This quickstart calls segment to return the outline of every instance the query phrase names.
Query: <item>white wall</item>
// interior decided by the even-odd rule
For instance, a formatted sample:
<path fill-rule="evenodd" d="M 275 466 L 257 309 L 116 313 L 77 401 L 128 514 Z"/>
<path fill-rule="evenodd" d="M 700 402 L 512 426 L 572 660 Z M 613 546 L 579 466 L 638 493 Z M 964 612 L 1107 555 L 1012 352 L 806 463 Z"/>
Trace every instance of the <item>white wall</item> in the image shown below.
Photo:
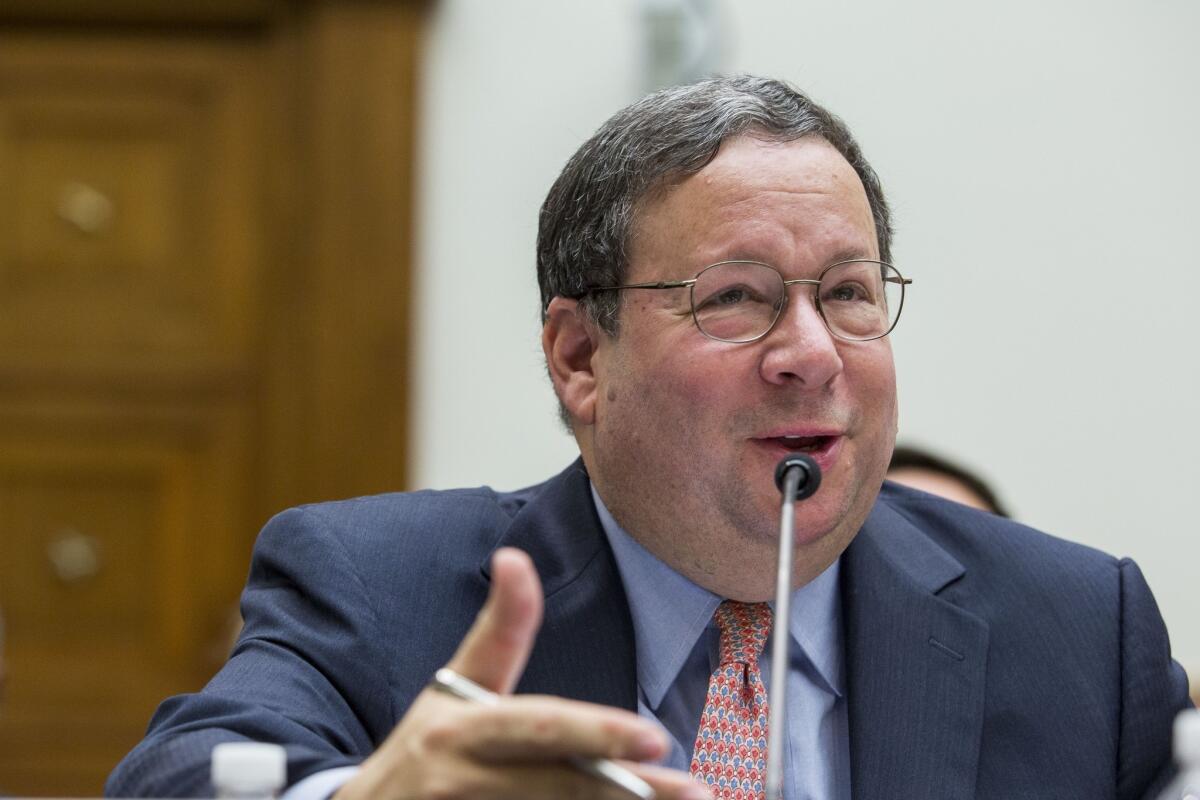
<path fill-rule="evenodd" d="M 902 437 L 959 457 L 993 478 L 1020 518 L 1059 535 L 1138 559 L 1156 592 L 1179 658 L 1200 678 L 1200 534 L 1190 490 L 1200 479 L 1194 455 L 1200 451 L 1200 360 L 1195 356 L 1200 173 L 1199 4 L 1193 0 L 1023 0 L 986 4 L 934 0 L 813 4 L 782 0 L 730 0 L 717 4 L 726 22 L 725 70 L 759 72 L 790 79 L 846 119 L 885 182 L 897 219 L 896 263 L 915 282 L 894 342 L 901 379 Z M 414 487 L 488 483 L 505 489 L 541 480 L 575 456 L 574 443 L 560 430 L 540 355 L 533 253 L 538 205 L 566 158 L 607 116 L 639 95 L 639 12 L 636 0 L 440 0 L 428 44 L 421 135 L 421 179 Z"/>

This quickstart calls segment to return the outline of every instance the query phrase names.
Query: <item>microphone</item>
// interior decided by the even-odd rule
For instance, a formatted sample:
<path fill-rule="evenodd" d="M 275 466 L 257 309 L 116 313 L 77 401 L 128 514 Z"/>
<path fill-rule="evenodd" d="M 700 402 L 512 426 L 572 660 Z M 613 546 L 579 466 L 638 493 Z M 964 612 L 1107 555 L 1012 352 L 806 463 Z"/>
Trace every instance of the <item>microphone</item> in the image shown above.
<path fill-rule="evenodd" d="M 781 460 L 775 469 L 775 481 L 782 494 L 780 532 L 774 612 L 772 620 L 771 684 L 768 696 L 769 701 L 767 755 L 766 800 L 778 800 L 782 797 L 783 751 L 788 664 L 790 603 L 794 532 L 794 507 L 796 502 L 807 498 L 816 492 L 821 482 L 821 470 L 815 460 L 803 453 L 791 453 Z"/>
<path fill-rule="evenodd" d="M 778 464 L 775 470 L 775 481 L 778 489 L 784 493 L 784 501 L 788 500 L 785 490 L 785 479 L 790 471 L 798 470 L 800 474 L 792 494 L 794 500 L 802 500 L 811 496 L 819 488 L 821 480 L 821 471 L 815 460 L 806 454 L 797 452 L 785 456 Z"/>

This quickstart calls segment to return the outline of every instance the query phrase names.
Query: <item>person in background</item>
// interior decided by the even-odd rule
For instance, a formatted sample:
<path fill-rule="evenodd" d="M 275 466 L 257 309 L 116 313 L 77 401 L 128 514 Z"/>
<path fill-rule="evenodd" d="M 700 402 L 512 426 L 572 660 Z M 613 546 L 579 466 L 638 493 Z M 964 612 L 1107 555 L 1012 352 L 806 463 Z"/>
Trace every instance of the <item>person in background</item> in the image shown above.
<path fill-rule="evenodd" d="M 888 480 L 1005 517 L 1012 517 L 1000 500 L 997 494 L 983 479 L 965 467 L 924 449 L 912 446 L 898 445 L 893 452 L 887 473 Z"/>
<path fill-rule="evenodd" d="M 881 185 L 844 123 L 780 80 L 736 75 L 663 90 L 615 114 L 567 163 L 541 208 L 537 249 L 543 348 L 550 378 L 581 458 L 542 484 L 510 493 L 483 488 L 387 495 L 293 509 L 274 518 L 258 537 L 242 606 L 245 626 L 231 659 L 203 691 L 163 702 L 143 742 L 115 769 L 106 789 L 113 796 L 193 796 L 207 791 L 212 746 L 247 738 L 286 745 L 291 797 L 340 799 L 628 797 L 572 766 L 582 758 L 620 758 L 665 800 L 763 799 L 770 660 L 761 657 L 772 626 L 780 508 L 774 468 L 788 453 L 804 451 L 821 466 L 821 488 L 795 508 L 792 615 L 781 630 L 788 646 L 784 798 L 1139 798 L 1169 781 L 1171 719 L 1187 702 L 1187 678 L 1170 657 L 1166 629 L 1137 565 L 884 480 L 899 420 L 891 342 L 908 279 L 891 263 L 891 224 Z M 430 685 L 444 668 L 495 693 L 491 704 L 469 704 Z M 480 386 L 469 364 L 453 364 L 483 406 L 494 387 Z M 450 322 L 481 337 L 477 319 Z"/>

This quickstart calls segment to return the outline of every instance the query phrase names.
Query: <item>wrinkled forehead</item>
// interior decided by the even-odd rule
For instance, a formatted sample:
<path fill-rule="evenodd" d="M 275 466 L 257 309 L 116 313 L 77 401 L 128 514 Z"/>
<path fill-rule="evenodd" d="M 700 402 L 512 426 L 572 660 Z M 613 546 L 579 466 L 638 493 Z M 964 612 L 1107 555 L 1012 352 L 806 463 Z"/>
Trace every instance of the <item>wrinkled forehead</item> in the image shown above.
<path fill-rule="evenodd" d="M 848 160 L 824 138 L 813 135 L 782 141 L 748 134 L 726 139 L 715 156 L 697 171 L 678 175 L 644 195 L 632 218 L 628 245 L 631 261 L 650 240 L 699 241 L 719 228 L 729 237 L 736 229 L 739 238 L 750 235 L 758 222 L 770 219 L 773 212 L 794 221 L 793 234 L 828 235 L 828 219 L 840 220 L 846 228 L 847 247 L 858 257 L 878 258 L 878 237 L 873 213 L 863 182 Z M 805 223 L 810 217 L 813 223 L 811 231 Z M 763 226 L 767 236 L 771 231 L 769 224 Z"/>
<path fill-rule="evenodd" d="M 720 187 L 742 185 L 753 191 L 792 190 L 801 185 L 811 191 L 842 191 L 853 195 L 870 212 L 870 202 L 860 176 L 843 154 L 825 138 L 815 134 L 783 139 L 752 130 L 724 139 L 709 159 L 695 169 L 680 169 L 669 172 L 647 185 L 632 201 L 635 225 L 642 214 L 686 187 Z M 823 158 L 813 159 L 811 153 L 819 153 Z"/>
<path fill-rule="evenodd" d="M 702 174 L 708 175 L 715 171 L 714 164 L 723 160 L 721 157 L 732 149 L 741 149 L 752 143 L 767 147 L 778 146 L 782 147 L 797 141 L 817 141 L 828 144 L 827 140 L 816 134 L 811 134 L 800 137 L 783 137 L 760 128 L 753 127 L 724 137 L 706 160 L 687 166 L 668 170 L 654 178 L 638 191 L 632 199 L 632 204 L 635 211 L 647 205 L 651 205 L 696 176 Z"/>

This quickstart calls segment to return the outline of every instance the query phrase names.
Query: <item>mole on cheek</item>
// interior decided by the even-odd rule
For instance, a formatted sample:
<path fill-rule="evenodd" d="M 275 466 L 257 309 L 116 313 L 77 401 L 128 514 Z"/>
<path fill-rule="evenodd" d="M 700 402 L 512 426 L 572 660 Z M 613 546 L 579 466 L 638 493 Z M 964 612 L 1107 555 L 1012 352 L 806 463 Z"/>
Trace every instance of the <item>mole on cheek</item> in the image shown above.
<path fill-rule="evenodd" d="M 606 394 L 606 399 L 610 402 L 614 402 L 618 399 L 618 395 L 614 388 L 610 387 Z"/>

